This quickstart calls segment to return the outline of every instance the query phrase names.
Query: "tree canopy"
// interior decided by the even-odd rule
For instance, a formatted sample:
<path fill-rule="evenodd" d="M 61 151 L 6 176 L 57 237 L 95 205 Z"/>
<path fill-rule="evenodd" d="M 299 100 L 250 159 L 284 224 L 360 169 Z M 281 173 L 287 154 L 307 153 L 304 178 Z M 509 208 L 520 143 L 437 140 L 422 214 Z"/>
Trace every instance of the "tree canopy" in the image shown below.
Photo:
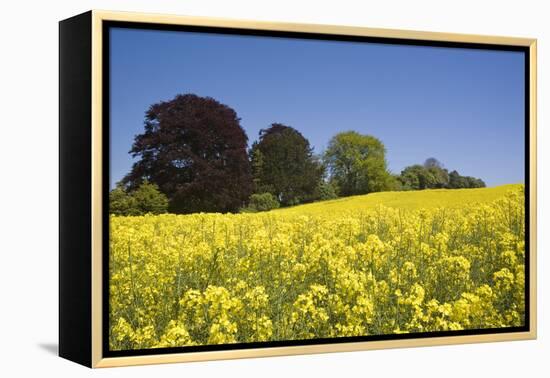
<path fill-rule="evenodd" d="M 386 151 L 382 142 L 373 136 L 360 134 L 354 131 L 349 131 L 336 134 L 330 141 L 324 155 L 324 159 L 329 171 L 330 178 L 336 185 L 339 189 L 339 194 L 344 196 L 369 193 L 393 189 L 392 185 L 393 181 L 392 177 L 388 171 L 385 156 Z"/>
<path fill-rule="evenodd" d="M 191 94 L 178 95 L 172 100 L 153 104 L 146 113 L 143 133 L 136 136 L 130 154 L 139 158 L 123 181 L 130 191 L 135 190 L 145 181 L 156 184 L 169 200 L 169 210 L 174 213 L 209 212 L 228 212 L 238 210 L 246 201 L 251 193 L 252 185 L 250 166 L 247 154 L 247 136 L 240 124 L 240 120 L 233 109 L 209 97 L 201 97 Z"/>
<path fill-rule="evenodd" d="M 138 211 L 143 214 L 151 213 L 152 214 L 158 214 L 165 213 L 168 208 L 168 198 L 164 194 L 160 192 L 158 187 L 156 184 L 145 181 L 130 195 L 135 199 Z"/>
<path fill-rule="evenodd" d="M 469 176 L 462 176 L 454 169 L 449 175 L 449 188 L 481 188 L 486 186 L 485 182 L 481 179 Z"/>
<path fill-rule="evenodd" d="M 308 140 L 299 132 L 293 128 L 279 123 L 274 123 L 269 128 L 260 130 L 259 140 L 253 144 L 250 153 L 255 193 L 271 193 L 284 205 L 291 205 L 312 200 L 315 196 L 316 190 L 323 175 L 323 167 L 315 156 Z"/>
<path fill-rule="evenodd" d="M 136 199 L 128 194 L 123 186 L 118 185 L 110 191 L 109 196 L 109 210 L 110 214 L 123 216 L 130 215 L 141 215 L 138 209 Z"/>
<path fill-rule="evenodd" d="M 442 163 L 434 158 L 430 158 L 425 161 L 423 165 L 418 164 L 406 167 L 401 173 L 399 179 L 404 190 L 417 190 L 443 188 L 451 189 L 464 188 L 474 188 L 485 187 L 485 183 L 480 179 L 468 176 L 462 176 L 455 170 L 449 173 Z"/>
<path fill-rule="evenodd" d="M 321 157 L 316 155 L 308 139 L 293 127 L 279 123 L 273 123 L 268 128 L 260 130 L 258 140 L 247 150 L 248 138 L 234 109 L 210 97 L 201 97 L 194 94 L 184 94 L 151 105 L 145 114 L 144 131 L 135 136 L 130 154 L 137 159 L 130 171 L 109 194 L 110 214 L 122 215 L 156 214 L 168 211 L 174 213 L 263 211 L 281 206 L 289 206 L 312 201 L 391 190 L 417 190 L 437 188 L 474 188 L 486 186 L 481 179 L 469 176 L 462 176 L 455 170 L 449 172 L 440 161 L 431 156 L 424 163 L 408 166 L 398 175 L 389 172 L 386 159 L 386 149 L 382 141 L 373 136 L 352 131 L 340 132 L 333 136 Z"/>
<path fill-rule="evenodd" d="M 268 211 L 274 209 L 279 208 L 280 205 L 277 199 L 273 194 L 269 193 L 262 193 L 258 194 L 251 194 L 248 206 L 240 210 L 243 212 L 249 212 Z"/>
<path fill-rule="evenodd" d="M 134 216 L 146 214 L 159 214 L 166 213 L 168 208 L 168 200 L 166 196 L 160 192 L 157 185 L 144 181 L 137 189 L 129 194 L 121 184 L 117 185 L 109 194 L 109 198 L 110 214 L 119 215 L 127 215 Z"/>

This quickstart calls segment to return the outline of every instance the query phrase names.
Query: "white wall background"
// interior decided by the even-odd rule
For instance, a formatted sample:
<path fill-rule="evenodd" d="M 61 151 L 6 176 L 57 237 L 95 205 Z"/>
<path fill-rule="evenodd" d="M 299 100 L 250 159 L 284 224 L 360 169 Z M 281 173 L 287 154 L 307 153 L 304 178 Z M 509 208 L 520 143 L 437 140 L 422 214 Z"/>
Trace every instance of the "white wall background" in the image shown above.
<path fill-rule="evenodd" d="M 92 375 L 104 377 L 120 376 L 253 377 L 257 376 L 274 377 L 307 376 L 317 377 L 382 376 L 456 377 L 475 376 L 517 377 L 521 376 L 542 377 L 550 373 L 550 335 L 546 299 L 549 284 L 547 251 L 549 246 L 550 206 L 547 193 L 550 189 L 548 168 L 550 135 L 546 127 L 550 113 L 549 51 L 550 29 L 545 1 L 472 0 L 450 1 L 432 0 L 369 1 L 241 0 L 157 0 L 37 1 L 16 0 L 2 2 L 0 29 L 0 220 L 0 375 L 5 377 L 49 375 L 75 377 Z M 376 351 L 124 368 L 92 371 L 56 357 L 57 340 L 58 154 L 58 75 L 58 21 L 91 8 L 309 23 L 322 23 L 419 30 L 533 37 L 538 38 L 539 170 L 539 268 L 539 340 L 531 341 Z"/>

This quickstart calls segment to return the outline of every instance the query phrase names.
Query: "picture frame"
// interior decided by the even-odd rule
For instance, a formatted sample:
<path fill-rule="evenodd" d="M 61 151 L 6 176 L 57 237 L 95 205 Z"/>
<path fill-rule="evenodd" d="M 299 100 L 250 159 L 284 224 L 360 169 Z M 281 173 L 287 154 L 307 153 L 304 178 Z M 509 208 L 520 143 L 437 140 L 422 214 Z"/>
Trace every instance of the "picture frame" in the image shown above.
<path fill-rule="evenodd" d="M 194 361 L 290 355 L 425 346 L 535 339 L 537 334 L 536 245 L 537 174 L 536 169 L 536 39 L 327 25 L 282 23 L 92 10 L 59 23 L 59 157 L 59 204 L 60 217 L 59 238 L 59 356 L 91 368 Z M 372 335 L 368 337 L 317 338 L 273 341 L 230 342 L 182 348 L 178 346 L 130 350 L 110 350 L 109 283 L 109 191 L 113 188 L 109 180 L 110 163 L 109 156 L 113 149 L 110 138 L 112 74 L 110 56 L 113 52 L 108 33 L 116 27 L 131 30 L 152 30 L 168 32 L 208 33 L 225 36 L 254 36 L 260 40 L 274 37 L 301 40 L 344 42 L 398 46 L 418 46 L 436 48 L 456 48 L 475 51 L 512 51 L 521 53 L 524 60 L 522 85 L 524 146 L 525 240 L 524 317 L 522 327 L 483 328 L 402 334 L 396 333 Z"/>

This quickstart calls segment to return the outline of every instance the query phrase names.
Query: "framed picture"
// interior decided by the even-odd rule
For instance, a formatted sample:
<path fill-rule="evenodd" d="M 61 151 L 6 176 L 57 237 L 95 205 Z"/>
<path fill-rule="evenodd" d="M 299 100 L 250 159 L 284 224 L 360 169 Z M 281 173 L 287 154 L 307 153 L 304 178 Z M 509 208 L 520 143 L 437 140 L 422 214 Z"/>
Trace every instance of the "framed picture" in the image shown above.
<path fill-rule="evenodd" d="M 527 339 L 536 338 L 536 40 L 529 39 L 306 24 L 289 24 L 159 15 L 92 11 L 60 22 L 60 356 L 84 365 L 97 367 Z"/>

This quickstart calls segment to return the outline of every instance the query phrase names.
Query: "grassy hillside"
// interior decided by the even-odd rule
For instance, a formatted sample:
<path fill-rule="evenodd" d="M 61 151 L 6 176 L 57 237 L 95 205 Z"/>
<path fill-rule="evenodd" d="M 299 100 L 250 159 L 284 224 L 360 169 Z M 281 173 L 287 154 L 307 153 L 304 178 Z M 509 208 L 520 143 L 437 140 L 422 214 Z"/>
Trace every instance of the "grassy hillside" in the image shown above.
<path fill-rule="evenodd" d="M 373 194 L 355 196 L 297 206 L 283 209 L 273 210 L 272 213 L 292 213 L 309 214 L 330 213 L 353 210 L 366 210 L 375 208 L 380 205 L 397 208 L 412 210 L 424 208 L 428 209 L 440 207 L 451 208 L 457 208 L 478 203 L 488 203 L 503 196 L 509 191 L 523 187 L 523 184 L 509 184 L 496 187 L 472 189 L 439 189 L 416 191 L 388 192 L 372 193 Z"/>

